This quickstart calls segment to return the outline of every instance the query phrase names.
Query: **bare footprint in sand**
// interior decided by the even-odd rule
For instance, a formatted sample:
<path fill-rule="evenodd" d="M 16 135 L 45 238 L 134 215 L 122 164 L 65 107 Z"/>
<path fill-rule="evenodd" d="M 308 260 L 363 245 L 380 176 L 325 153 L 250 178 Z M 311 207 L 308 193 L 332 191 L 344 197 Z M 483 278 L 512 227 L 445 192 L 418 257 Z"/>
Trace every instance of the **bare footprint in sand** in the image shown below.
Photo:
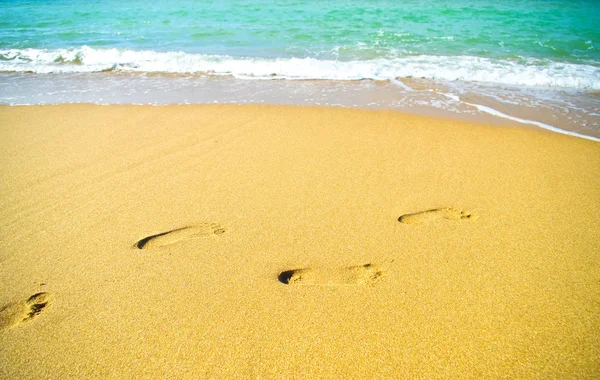
<path fill-rule="evenodd" d="M 475 214 L 452 208 L 441 208 L 437 209 L 429 210 L 417 213 L 403 215 L 397 220 L 401 223 L 408 224 L 417 224 L 421 223 L 428 222 L 440 219 L 459 220 L 477 219 L 479 217 Z"/>
<path fill-rule="evenodd" d="M 32 319 L 38 315 L 52 303 L 52 295 L 48 293 L 42 292 L 33 295 L 24 301 L 8 304 L 0 309 L 0 331 L 17 325 L 23 322 L 26 322 Z"/>
<path fill-rule="evenodd" d="M 279 274 L 278 278 L 280 282 L 290 285 L 338 286 L 353 285 L 365 285 L 372 284 L 380 280 L 383 275 L 382 269 L 378 266 L 371 264 L 364 264 L 366 265 L 353 266 L 345 268 L 333 270 L 323 270 L 307 268 L 285 271 Z"/>
<path fill-rule="evenodd" d="M 155 249 L 174 244 L 180 241 L 190 239 L 201 237 L 205 237 L 222 234 L 226 231 L 220 224 L 214 223 L 203 223 L 197 225 L 189 226 L 158 234 L 147 237 L 137 242 L 134 246 L 139 249 Z"/>

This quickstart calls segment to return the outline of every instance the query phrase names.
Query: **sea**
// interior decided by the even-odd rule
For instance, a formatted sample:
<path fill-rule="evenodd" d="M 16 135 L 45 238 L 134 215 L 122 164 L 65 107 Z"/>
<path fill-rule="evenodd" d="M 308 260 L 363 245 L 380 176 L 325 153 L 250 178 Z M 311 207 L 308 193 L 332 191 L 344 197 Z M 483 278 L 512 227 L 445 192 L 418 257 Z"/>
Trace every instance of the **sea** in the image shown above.
<path fill-rule="evenodd" d="M 406 112 L 504 124 L 520 124 L 600 141 L 600 0 L 312 0 L 205 0 L 0 0 L 0 104 L 19 105 L 76 103 L 158 105 L 220 103 L 244 104 L 259 103 L 390 109 Z"/>

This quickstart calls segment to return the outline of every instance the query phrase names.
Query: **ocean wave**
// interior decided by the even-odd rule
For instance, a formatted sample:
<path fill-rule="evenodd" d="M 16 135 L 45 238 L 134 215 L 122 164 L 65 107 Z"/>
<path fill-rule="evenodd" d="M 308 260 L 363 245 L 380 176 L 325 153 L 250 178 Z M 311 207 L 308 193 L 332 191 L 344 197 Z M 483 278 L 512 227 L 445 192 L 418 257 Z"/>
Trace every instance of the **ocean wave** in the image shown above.
<path fill-rule="evenodd" d="M 600 66 L 566 63 L 520 57 L 514 60 L 505 60 L 468 56 L 431 56 L 427 55 L 405 56 L 389 59 L 382 58 L 356 61 L 339 61 L 310 58 L 267 58 L 196 54 L 181 52 L 167 52 L 108 49 L 100 49 L 84 46 L 79 48 L 50 50 L 34 49 L 20 49 L 0 50 L 0 72 L 65 73 L 83 73 L 112 71 L 146 73 L 167 73 L 225 75 L 248 79 L 273 79 L 384 80 L 411 77 L 455 81 L 488 82 L 501 84 L 575 88 L 600 90 Z"/>

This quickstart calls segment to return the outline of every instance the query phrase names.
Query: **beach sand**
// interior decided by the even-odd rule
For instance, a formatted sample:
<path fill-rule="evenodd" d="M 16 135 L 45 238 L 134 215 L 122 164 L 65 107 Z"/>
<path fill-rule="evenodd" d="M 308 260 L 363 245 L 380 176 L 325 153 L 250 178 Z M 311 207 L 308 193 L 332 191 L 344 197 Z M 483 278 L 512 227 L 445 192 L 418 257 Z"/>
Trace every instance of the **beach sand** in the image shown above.
<path fill-rule="evenodd" d="M 276 106 L 62 106 L 0 107 L 0 223 L 0 377 L 5 379 L 68 378 L 599 378 L 600 372 L 600 143 L 524 128 L 479 125 L 379 111 Z"/>

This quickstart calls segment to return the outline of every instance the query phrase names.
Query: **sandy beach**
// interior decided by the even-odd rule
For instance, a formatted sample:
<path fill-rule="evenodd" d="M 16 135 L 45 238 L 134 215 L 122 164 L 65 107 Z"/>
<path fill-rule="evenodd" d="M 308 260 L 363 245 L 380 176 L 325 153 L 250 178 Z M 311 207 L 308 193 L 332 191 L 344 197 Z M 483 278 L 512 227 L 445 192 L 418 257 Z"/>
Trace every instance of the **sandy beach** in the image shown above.
<path fill-rule="evenodd" d="M 0 107 L 0 377 L 7 379 L 71 378 L 307 378 L 556 378 L 600 378 L 600 143 L 523 127 L 481 125 L 384 111 L 286 106 L 121 106 L 61 105 L 55 106 Z"/>

